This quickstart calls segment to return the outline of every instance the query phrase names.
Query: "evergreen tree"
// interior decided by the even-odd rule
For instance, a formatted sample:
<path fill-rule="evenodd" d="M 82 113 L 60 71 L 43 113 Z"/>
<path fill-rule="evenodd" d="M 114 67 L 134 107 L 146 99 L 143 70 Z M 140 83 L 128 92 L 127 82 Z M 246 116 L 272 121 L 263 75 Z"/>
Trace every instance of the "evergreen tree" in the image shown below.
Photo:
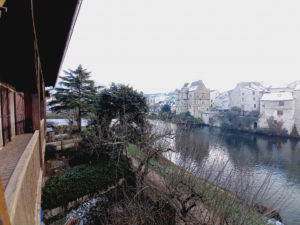
<path fill-rule="evenodd" d="M 54 112 L 61 113 L 69 113 L 74 110 L 75 114 L 75 119 L 76 119 L 79 131 L 81 131 L 81 123 L 82 117 L 87 115 L 87 114 L 95 112 L 95 104 L 97 101 L 97 91 L 99 87 L 96 87 L 94 81 L 89 79 L 90 77 L 90 72 L 88 72 L 79 65 L 76 70 L 72 70 L 64 71 L 65 76 L 60 76 L 60 80 L 58 87 L 55 88 L 55 93 L 53 94 L 54 100 L 49 102 L 50 110 Z"/>
<path fill-rule="evenodd" d="M 149 110 L 146 101 L 146 99 L 143 94 L 136 91 L 132 88 L 128 86 L 124 85 L 120 85 L 112 84 L 110 88 L 102 91 L 99 96 L 96 112 L 98 118 L 107 130 L 113 118 L 114 119 L 119 117 L 121 124 L 135 122 L 138 126 L 144 124 Z"/>

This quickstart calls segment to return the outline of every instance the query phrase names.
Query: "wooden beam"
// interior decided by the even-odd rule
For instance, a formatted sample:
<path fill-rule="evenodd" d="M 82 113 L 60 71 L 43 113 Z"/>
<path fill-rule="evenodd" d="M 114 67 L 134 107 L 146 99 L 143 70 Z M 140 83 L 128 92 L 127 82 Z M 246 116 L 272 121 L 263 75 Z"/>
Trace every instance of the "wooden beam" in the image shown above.
<path fill-rule="evenodd" d="M 5 0 L 0 0 L 0 5 L 2 8 L 3 4 L 4 6 Z"/>
<path fill-rule="evenodd" d="M 2 224 L 5 225 L 11 225 L 9 216 L 8 214 L 6 202 L 4 194 L 4 189 L 2 185 L 2 179 L 0 174 L 0 220 L 2 220 Z"/>
<path fill-rule="evenodd" d="M 32 94 L 32 118 L 33 128 L 34 132 L 36 130 L 40 130 L 40 100 L 39 95 L 37 92 L 36 94 Z"/>

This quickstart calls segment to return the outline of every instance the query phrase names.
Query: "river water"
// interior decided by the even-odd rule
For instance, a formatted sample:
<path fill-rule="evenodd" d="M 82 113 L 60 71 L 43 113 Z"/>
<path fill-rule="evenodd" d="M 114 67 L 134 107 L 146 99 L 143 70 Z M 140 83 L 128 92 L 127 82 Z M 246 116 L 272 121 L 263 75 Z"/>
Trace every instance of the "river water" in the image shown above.
<path fill-rule="evenodd" d="M 300 142 L 296 140 L 276 137 L 261 136 L 242 132 L 223 130 L 204 126 L 204 127 L 188 129 L 176 129 L 176 137 L 174 145 L 179 153 L 170 153 L 167 157 L 177 164 L 181 164 L 188 156 L 190 164 L 201 165 L 205 164 L 208 168 L 214 172 L 226 165 L 226 169 L 223 175 L 226 182 L 226 174 L 232 174 L 228 171 L 234 171 L 243 176 L 248 176 L 252 183 L 251 184 L 264 182 L 264 193 L 256 200 L 266 206 L 278 210 L 286 225 L 300 225 Z M 233 176 L 232 183 L 241 181 L 241 177 L 237 176 Z M 187 154 L 187 150 L 193 154 Z M 252 187 L 262 187 L 258 185 Z"/>

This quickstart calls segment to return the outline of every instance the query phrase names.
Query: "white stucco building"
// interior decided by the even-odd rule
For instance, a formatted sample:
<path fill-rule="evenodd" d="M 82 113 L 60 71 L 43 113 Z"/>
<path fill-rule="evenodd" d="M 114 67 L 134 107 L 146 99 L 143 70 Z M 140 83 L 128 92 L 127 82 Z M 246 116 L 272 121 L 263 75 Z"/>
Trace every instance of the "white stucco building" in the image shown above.
<path fill-rule="evenodd" d="M 213 109 L 215 108 L 215 102 L 217 98 L 220 94 L 220 92 L 216 90 L 210 90 L 210 108 Z"/>
<path fill-rule="evenodd" d="M 214 102 L 213 106 L 214 105 L 213 109 L 220 111 L 225 111 L 229 110 L 230 106 L 230 102 L 229 91 L 225 91 L 227 92 L 223 92 L 218 95 L 214 101 Z"/>
<path fill-rule="evenodd" d="M 293 93 L 295 100 L 295 124 L 298 132 L 300 135 L 300 84 L 299 84 L 297 85 L 296 85 L 293 91 Z"/>
<path fill-rule="evenodd" d="M 273 117 L 275 122 L 282 122 L 283 124 L 282 128 L 287 130 L 289 134 L 290 134 L 292 130 L 295 123 L 295 99 L 292 92 L 273 92 L 271 93 L 267 93 L 262 96 L 260 103 L 260 117 L 258 123 L 258 127 L 261 128 L 269 128 L 267 120 L 272 117 Z"/>
<path fill-rule="evenodd" d="M 229 107 L 231 108 L 234 107 L 238 107 L 244 112 L 259 111 L 260 105 L 260 100 L 263 94 L 268 92 L 268 91 L 261 83 L 257 82 L 240 82 L 242 83 L 238 83 L 236 87 L 232 90 L 231 90 L 229 95 L 230 101 Z"/>

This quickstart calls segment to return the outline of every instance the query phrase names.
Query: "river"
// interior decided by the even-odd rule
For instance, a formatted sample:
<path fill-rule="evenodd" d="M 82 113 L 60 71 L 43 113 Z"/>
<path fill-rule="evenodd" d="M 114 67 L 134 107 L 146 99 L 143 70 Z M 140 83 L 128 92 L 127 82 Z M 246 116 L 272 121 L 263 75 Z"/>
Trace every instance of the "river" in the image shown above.
<path fill-rule="evenodd" d="M 264 189 L 265 193 L 260 196 L 256 201 L 279 211 L 284 223 L 288 225 L 300 225 L 300 142 L 296 140 L 276 137 L 261 136 L 242 132 L 232 131 L 203 126 L 199 128 L 183 129 L 176 129 L 176 136 L 175 145 L 178 153 L 172 153 L 167 155 L 175 164 L 181 164 L 189 158 L 189 163 L 196 165 L 204 165 L 216 174 L 218 169 L 226 165 L 223 175 L 223 182 L 229 179 L 226 176 L 235 170 L 235 174 L 240 174 L 244 180 L 249 178 L 253 187 L 253 193 L 255 188 L 260 187 L 261 182 L 265 182 Z M 241 181 L 241 177 L 237 176 L 233 176 L 232 183 L 237 183 Z"/>

